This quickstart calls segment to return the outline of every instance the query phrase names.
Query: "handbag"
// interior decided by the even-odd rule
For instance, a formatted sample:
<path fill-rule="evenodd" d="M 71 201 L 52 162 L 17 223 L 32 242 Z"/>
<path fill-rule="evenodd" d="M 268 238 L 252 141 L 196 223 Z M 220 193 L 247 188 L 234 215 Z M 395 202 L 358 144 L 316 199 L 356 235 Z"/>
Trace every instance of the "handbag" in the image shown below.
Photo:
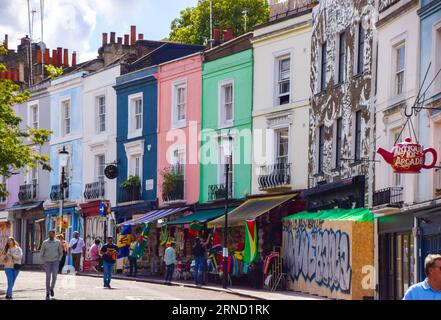
<path fill-rule="evenodd" d="M 16 270 L 20 270 L 22 266 L 21 264 L 14 264 L 14 269 Z"/>
<path fill-rule="evenodd" d="M 75 250 L 78 244 L 79 240 L 77 240 L 77 241 L 73 246 L 72 244 L 72 249 Z"/>

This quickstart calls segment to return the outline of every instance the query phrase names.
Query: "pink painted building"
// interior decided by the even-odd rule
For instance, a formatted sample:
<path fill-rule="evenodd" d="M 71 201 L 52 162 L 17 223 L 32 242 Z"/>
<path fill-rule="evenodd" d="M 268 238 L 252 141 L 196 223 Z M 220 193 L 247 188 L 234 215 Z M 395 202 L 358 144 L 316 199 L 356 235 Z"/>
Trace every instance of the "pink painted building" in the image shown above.
<path fill-rule="evenodd" d="M 158 71 L 158 173 L 157 186 L 159 203 L 159 207 L 181 204 L 195 204 L 199 198 L 199 163 L 198 156 L 199 144 L 198 137 L 201 126 L 202 63 L 202 54 L 198 53 L 160 65 Z"/>

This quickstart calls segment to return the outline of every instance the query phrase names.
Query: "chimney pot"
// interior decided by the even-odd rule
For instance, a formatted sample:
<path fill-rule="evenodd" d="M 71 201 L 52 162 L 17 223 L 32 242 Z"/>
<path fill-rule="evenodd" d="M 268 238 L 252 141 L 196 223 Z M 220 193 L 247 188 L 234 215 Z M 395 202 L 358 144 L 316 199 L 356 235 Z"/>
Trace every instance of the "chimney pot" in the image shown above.
<path fill-rule="evenodd" d="M 233 39 L 233 30 L 231 26 L 230 26 L 228 27 L 227 28 L 227 29 L 223 31 L 223 38 L 224 42 L 225 42 L 229 41 Z"/>
<path fill-rule="evenodd" d="M 57 66 L 58 59 L 57 56 L 57 51 L 58 50 L 54 49 L 52 51 L 52 56 L 51 63 L 52 65 Z"/>
<path fill-rule="evenodd" d="M 37 63 L 42 63 L 42 52 L 41 50 L 37 50 Z"/>
<path fill-rule="evenodd" d="M 131 34 L 130 45 L 135 45 L 136 39 L 136 26 L 131 26 Z"/>
<path fill-rule="evenodd" d="M 49 65 L 50 63 L 50 49 L 46 48 L 45 50 L 44 57 L 44 64 Z"/>
<path fill-rule="evenodd" d="M 63 49 L 62 47 L 57 47 L 57 67 L 60 67 L 62 65 Z"/>
<path fill-rule="evenodd" d="M 141 33 L 139 34 L 138 35 L 138 40 L 143 40 L 144 39 L 144 35 Z"/>
<path fill-rule="evenodd" d="M 110 35 L 110 43 L 113 44 L 115 43 L 115 32 L 111 32 Z"/>
<path fill-rule="evenodd" d="M 75 68 L 76 68 L 76 52 L 75 50 L 72 54 L 72 67 Z"/>
<path fill-rule="evenodd" d="M 64 49 L 64 52 L 63 65 L 65 68 L 69 67 L 69 62 L 68 49 Z"/>
<path fill-rule="evenodd" d="M 5 34 L 4 45 L 5 49 L 8 50 L 8 34 Z"/>
<path fill-rule="evenodd" d="M 120 44 L 122 44 L 123 40 L 123 38 L 122 37 L 118 37 L 117 39 L 117 43 Z"/>
<path fill-rule="evenodd" d="M 107 33 L 103 33 L 102 36 L 102 46 L 105 46 L 107 43 L 107 39 L 108 35 Z"/>
<path fill-rule="evenodd" d="M 130 43 L 129 44 L 130 40 L 129 42 L 129 36 L 130 35 L 126 34 L 124 36 L 124 45 L 129 45 Z"/>
<path fill-rule="evenodd" d="M 17 82 L 19 81 L 19 73 L 18 69 L 14 68 L 15 69 L 11 69 L 12 76 L 10 77 L 12 77 L 12 81 Z"/>

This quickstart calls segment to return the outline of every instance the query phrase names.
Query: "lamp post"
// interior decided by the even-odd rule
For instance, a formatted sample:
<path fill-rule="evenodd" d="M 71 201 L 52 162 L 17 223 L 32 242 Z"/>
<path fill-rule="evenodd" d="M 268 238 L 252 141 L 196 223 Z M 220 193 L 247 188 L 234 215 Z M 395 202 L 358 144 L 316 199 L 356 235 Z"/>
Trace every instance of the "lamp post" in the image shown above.
<path fill-rule="evenodd" d="M 63 148 L 59 153 L 59 159 L 60 165 L 62 169 L 61 176 L 60 191 L 61 195 L 60 202 L 60 208 L 59 217 L 60 221 L 59 228 L 59 233 L 63 232 L 62 231 L 62 222 L 63 212 L 64 198 L 65 178 L 65 168 L 67 165 L 69 157 L 69 152 L 67 151 L 66 150 L 64 145 Z"/>
<path fill-rule="evenodd" d="M 227 270 L 228 262 L 228 212 L 229 188 L 229 179 L 230 159 L 232 155 L 232 138 L 228 133 L 228 139 L 223 139 L 222 144 L 223 142 L 223 149 L 224 155 L 227 160 L 225 166 L 226 183 L 225 184 L 225 206 L 224 223 L 225 221 L 224 228 L 224 237 L 223 260 L 223 288 L 226 289 L 228 284 L 228 274 Z"/>

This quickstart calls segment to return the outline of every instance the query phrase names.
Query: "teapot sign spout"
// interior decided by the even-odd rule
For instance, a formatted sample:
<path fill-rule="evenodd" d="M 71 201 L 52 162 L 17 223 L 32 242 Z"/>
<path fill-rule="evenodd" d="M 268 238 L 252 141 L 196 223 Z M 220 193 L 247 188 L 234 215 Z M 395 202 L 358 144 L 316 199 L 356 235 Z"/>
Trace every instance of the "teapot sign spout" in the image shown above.
<path fill-rule="evenodd" d="M 377 153 L 378 153 L 383 157 L 386 162 L 392 165 L 393 163 L 393 153 L 386 150 L 380 147 L 379 149 L 378 147 Z"/>

